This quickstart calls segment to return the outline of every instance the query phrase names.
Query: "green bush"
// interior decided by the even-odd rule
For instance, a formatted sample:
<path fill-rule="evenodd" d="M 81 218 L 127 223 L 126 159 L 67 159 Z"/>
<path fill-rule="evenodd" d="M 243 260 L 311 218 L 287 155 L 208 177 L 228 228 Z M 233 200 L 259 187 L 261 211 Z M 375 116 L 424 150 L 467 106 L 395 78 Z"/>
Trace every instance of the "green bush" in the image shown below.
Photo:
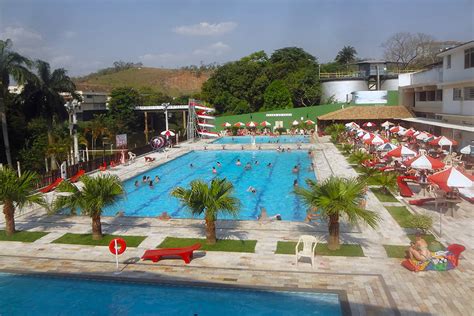
<path fill-rule="evenodd" d="M 275 132 L 278 132 L 280 135 L 285 134 L 286 134 L 287 131 L 286 128 L 280 127 L 281 128 L 277 128 L 276 127 Z"/>
<path fill-rule="evenodd" d="M 433 224 L 433 218 L 428 215 L 416 214 L 412 214 L 409 220 L 409 224 L 410 228 L 419 229 L 423 234 L 427 234 L 425 233 L 432 228 Z"/>

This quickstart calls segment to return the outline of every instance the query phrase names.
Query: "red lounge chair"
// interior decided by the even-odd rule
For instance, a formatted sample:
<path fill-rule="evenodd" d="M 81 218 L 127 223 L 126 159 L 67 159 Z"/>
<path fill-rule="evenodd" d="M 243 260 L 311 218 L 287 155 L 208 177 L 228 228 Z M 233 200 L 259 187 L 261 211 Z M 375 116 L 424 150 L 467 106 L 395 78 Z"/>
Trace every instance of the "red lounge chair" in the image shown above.
<path fill-rule="evenodd" d="M 447 250 L 454 254 L 456 259 L 455 264 L 455 266 L 458 266 L 459 262 L 459 257 L 462 252 L 466 249 L 464 246 L 457 244 L 452 244 L 447 247 Z"/>
<path fill-rule="evenodd" d="M 417 178 L 413 176 L 398 176 L 397 179 L 397 183 L 399 188 L 400 194 L 403 197 L 412 197 L 413 195 L 413 193 L 406 182 L 406 180 L 416 180 Z"/>
<path fill-rule="evenodd" d="M 68 180 L 72 183 L 73 183 L 77 182 L 81 176 L 83 176 L 85 174 L 85 170 L 82 169 L 80 170 L 73 176 Z"/>
<path fill-rule="evenodd" d="M 414 205 L 421 206 L 428 202 L 435 201 L 435 198 L 421 198 L 423 199 L 418 199 L 410 200 L 409 203 L 410 205 Z"/>
<path fill-rule="evenodd" d="M 180 248 L 167 248 L 152 250 L 146 250 L 141 259 L 144 260 L 151 260 L 154 262 L 158 262 L 162 257 L 167 256 L 179 256 L 184 260 L 186 264 L 189 264 L 193 256 L 193 251 L 197 250 L 201 247 L 201 243 L 197 243 L 191 246 Z"/>
<path fill-rule="evenodd" d="M 45 193 L 47 193 L 55 189 L 63 180 L 62 178 L 57 178 L 55 181 L 46 187 L 40 190 L 40 192 Z"/>

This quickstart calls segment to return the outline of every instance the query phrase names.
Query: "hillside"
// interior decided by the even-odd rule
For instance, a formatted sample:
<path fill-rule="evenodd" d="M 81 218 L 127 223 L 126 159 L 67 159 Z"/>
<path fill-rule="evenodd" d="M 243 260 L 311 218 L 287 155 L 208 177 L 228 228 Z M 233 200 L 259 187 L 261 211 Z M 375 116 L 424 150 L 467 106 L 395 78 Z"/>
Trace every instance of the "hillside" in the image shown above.
<path fill-rule="evenodd" d="M 149 87 L 157 91 L 173 96 L 186 95 L 199 92 L 203 83 L 209 78 L 212 72 L 209 71 L 198 74 L 189 70 L 154 68 L 140 67 L 142 68 L 133 68 L 110 74 L 100 75 L 94 74 L 84 77 L 74 79 L 78 90 L 88 90 L 109 92 L 114 88 L 123 86 L 127 86 L 136 88 Z"/>

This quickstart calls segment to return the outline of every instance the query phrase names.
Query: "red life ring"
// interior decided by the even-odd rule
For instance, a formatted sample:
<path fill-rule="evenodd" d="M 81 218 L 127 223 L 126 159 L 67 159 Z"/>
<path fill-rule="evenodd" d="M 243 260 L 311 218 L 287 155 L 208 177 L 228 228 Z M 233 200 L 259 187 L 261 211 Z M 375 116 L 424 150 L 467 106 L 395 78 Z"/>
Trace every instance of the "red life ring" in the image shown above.
<path fill-rule="evenodd" d="M 109 249 L 111 253 L 115 255 L 116 254 L 120 255 L 121 254 L 126 250 L 126 243 L 124 239 L 120 238 L 115 238 L 111 240 L 109 244 Z M 117 241 L 117 246 L 118 248 L 116 253 L 115 245 L 115 241 Z"/>

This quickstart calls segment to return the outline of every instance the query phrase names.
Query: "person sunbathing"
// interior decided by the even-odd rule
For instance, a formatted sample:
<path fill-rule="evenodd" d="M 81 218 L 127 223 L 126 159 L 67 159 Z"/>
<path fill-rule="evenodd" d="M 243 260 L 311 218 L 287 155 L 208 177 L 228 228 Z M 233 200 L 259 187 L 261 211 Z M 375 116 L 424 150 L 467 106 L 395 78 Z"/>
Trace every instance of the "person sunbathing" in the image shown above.
<path fill-rule="evenodd" d="M 409 247 L 407 251 L 407 255 L 409 259 L 413 260 L 414 259 L 420 261 L 425 261 L 430 259 L 431 257 L 431 252 L 429 251 L 427 242 L 422 238 L 420 233 L 417 233 L 415 238 L 415 242 L 411 242 Z"/>
<path fill-rule="evenodd" d="M 268 216 L 267 211 L 265 207 L 261 207 L 261 214 L 257 217 L 258 221 L 266 221 L 277 220 L 281 221 L 282 219 L 281 215 L 279 214 L 277 214 L 273 216 Z"/>

